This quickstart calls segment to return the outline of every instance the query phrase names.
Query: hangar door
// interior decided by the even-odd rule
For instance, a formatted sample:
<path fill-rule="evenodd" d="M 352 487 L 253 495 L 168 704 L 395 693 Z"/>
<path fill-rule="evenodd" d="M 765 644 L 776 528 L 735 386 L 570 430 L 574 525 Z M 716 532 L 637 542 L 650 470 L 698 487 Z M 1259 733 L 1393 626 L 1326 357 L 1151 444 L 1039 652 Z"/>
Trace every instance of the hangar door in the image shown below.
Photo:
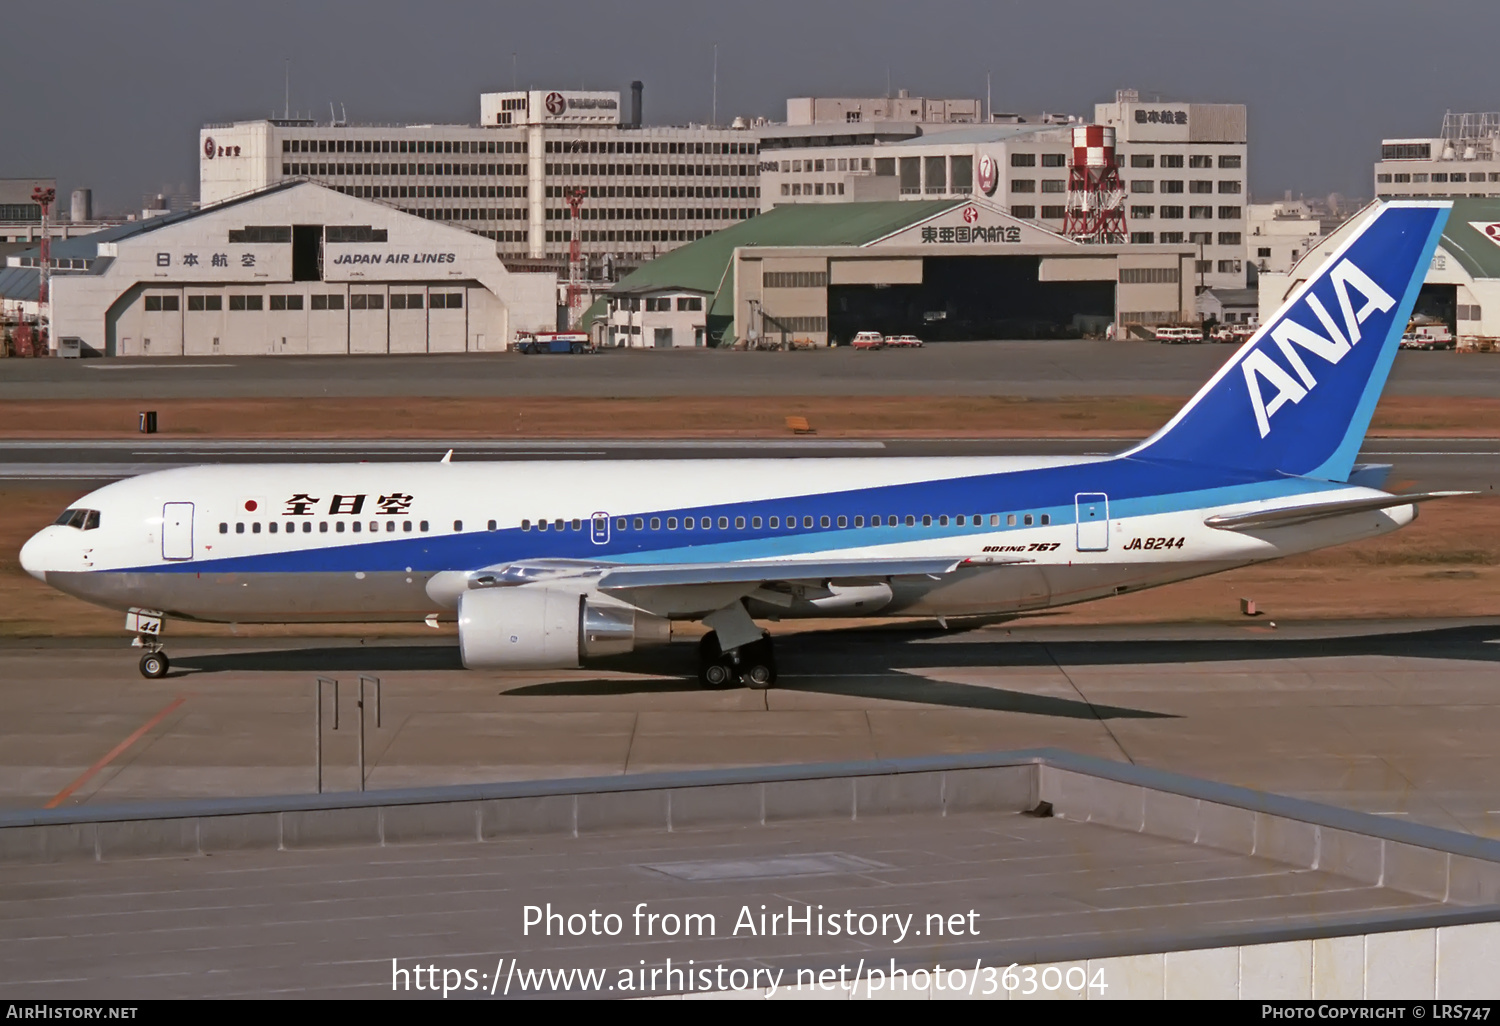
<path fill-rule="evenodd" d="M 1071 338 L 1102 331 L 1115 317 L 1115 281 L 1041 281 L 1039 256 L 986 255 L 924 258 L 921 283 L 830 284 L 828 291 L 830 336 L 845 345 L 860 331 L 877 331 L 887 335 L 910 334 L 928 341 Z"/>

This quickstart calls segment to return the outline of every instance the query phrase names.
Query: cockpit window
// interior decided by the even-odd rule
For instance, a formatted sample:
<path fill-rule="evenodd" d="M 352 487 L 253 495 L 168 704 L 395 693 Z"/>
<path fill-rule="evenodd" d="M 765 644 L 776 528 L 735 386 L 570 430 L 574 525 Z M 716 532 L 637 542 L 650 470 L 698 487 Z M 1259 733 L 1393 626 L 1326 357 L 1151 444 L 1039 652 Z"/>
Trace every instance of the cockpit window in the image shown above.
<path fill-rule="evenodd" d="M 69 526 L 84 530 L 90 530 L 97 529 L 100 525 L 100 511 L 77 508 L 64 510 L 54 523 L 59 526 Z"/>

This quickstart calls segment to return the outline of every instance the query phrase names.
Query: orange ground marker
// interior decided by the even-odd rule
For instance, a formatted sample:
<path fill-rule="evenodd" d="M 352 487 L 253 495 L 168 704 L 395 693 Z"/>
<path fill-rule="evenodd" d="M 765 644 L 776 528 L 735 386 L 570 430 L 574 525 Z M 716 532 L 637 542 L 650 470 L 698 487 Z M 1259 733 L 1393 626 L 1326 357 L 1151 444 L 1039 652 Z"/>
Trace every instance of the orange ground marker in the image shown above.
<path fill-rule="evenodd" d="M 42 808 L 51 809 L 57 807 L 98 773 L 106 766 L 157 725 L 187 700 L 187 696 L 179 696 L 89 768 L 82 774 L 45 804 Z"/>

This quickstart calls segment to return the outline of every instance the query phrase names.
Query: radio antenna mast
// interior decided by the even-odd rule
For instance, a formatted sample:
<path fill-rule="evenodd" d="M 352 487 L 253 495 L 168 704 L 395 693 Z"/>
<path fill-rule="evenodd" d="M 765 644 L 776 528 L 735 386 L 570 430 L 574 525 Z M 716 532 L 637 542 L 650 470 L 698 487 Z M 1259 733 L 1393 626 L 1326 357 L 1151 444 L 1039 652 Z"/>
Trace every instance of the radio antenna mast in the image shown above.
<path fill-rule="evenodd" d="M 713 72 L 711 126 L 717 126 L 717 56 L 718 48 L 717 43 L 713 43 Z"/>
<path fill-rule="evenodd" d="M 284 110 L 283 119 L 289 120 L 289 89 L 290 61 L 288 57 L 285 62 L 285 89 Z"/>

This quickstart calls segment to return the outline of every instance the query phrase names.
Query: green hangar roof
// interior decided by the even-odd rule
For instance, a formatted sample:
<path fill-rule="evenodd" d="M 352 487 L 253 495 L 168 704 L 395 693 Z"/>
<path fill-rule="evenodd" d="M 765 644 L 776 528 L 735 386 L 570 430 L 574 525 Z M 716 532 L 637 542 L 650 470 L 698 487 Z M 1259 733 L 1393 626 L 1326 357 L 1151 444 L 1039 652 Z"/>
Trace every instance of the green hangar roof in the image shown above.
<path fill-rule="evenodd" d="M 784 205 L 680 247 L 637 269 L 609 291 L 614 295 L 630 295 L 670 289 L 696 290 L 712 297 L 708 317 L 731 318 L 734 308 L 733 283 L 728 273 L 735 248 L 747 246 L 862 246 L 969 201 L 948 199 L 939 201 L 895 201 Z M 601 303 L 590 309 L 587 320 L 602 314 Z"/>

